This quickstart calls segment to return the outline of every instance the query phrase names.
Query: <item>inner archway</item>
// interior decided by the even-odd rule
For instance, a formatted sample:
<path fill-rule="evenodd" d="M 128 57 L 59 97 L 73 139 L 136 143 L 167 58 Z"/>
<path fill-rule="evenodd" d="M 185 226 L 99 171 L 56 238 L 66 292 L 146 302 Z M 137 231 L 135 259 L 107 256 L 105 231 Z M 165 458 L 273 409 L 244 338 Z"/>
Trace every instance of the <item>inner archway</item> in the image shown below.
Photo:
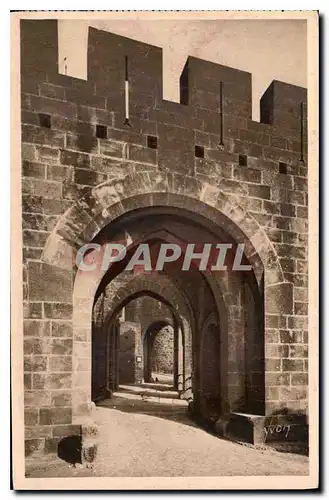
<path fill-rule="evenodd" d="M 234 242 L 223 228 L 218 228 L 210 222 L 207 226 L 200 225 L 201 219 L 190 217 L 183 210 L 158 208 L 137 210 L 120 218 L 98 234 L 94 241 L 103 244 L 109 241 L 125 241 L 127 251 L 124 259 L 111 265 L 101 277 L 95 296 L 96 303 L 107 289 L 112 291 L 105 313 L 111 326 L 103 329 L 104 335 L 117 335 L 116 328 L 119 310 L 125 309 L 125 321 L 129 322 L 127 313 L 135 309 L 132 305 L 139 296 L 150 294 L 159 301 L 164 301 L 171 309 L 173 328 L 177 328 L 176 343 L 182 342 L 182 350 L 175 346 L 173 351 L 184 353 L 180 356 L 174 355 L 173 386 L 183 393 L 188 388 L 195 407 L 209 417 L 215 408 L 216 417 L 229 411 L 244 411 L 248 408 L 252 408 L 255 397 L 262 398 L 261 390 L 256 387 L 264 386 L 262 379 L 262 346 L 258 352 L 258 366 L 255 360 L 255 347 L 261 340 L 262 321 L 250 323 L 247 332 L 246 311 L 255 310 L 254 304 L 258 303 L 260 318 L 262 313 L 259 285 L 253 270 L 246 272 L 237 271 L 229 266 L 224 270 L 211 272 L 207 269 L 201 270 L 193 262 L 187 273 L 182 266 L 188 245 L 197 240 L 202 252 L 204 245 L 224 241 Z M 167 262 L 161 271 L 144 269 L 138 266 L 130 270 L 129 280 L 118 289 L 114 283 L 127 273 L 127 264 L 138 245 L 149 245 L 151 258 L 157 256 L 162 243 L 180 245 L 182 253 L 180 264 Z M 139 363 L 138 374 L 124 380 L 130 383 L 150 382 L 160 377 L 153 375 L 151 363 L 144 365 L 152 347 L 144 343 L 142 351 L 134 354 Z M 107 380 L 103 386 L 115 391 L 120 384 L 120 377 L 110 368 L 111 375 L 105 374 Z M 189 323 L 192 335 L 187 342 L 184 333 L 186 317 Z M 169 279 L 174 294 L 163 296 Z M 115 351 L 117 344 L 111 339 L 107 352 Z M 213 324 L 205 328 L 210 315 L 213 319 Z M 258 376 L 251 375 L 249 371 L 252 365 Z M 141 339 L 145 330 L 139 326 Z M 116 366 L 117 362 L 112 361 L 107 366 Z M 108 354 L 110 361 L 114 354 Z M 127 328 L 132 329 L 131 323 Z"/>
<path fill-rule="evenodd" d="M 159 321 L 151 324 L 147 329 L 144 335 L 144 339 L 143 343 L 144 347 L 144 382 L 165 382 L 173 386 L 174 386 L 176 381 L 175 372 L 176 363 L 175 354 L 175 334 L 174 327 L 168 323 Z"/>
<path fill-rule="evenodd" d="M 109 282 L 103 291 L 98 293 L 94 304 L 93 319 L 93 390 L 94 398 L 98 399 L 106 396 L 106 387 L 114 390 L 118 387 L 119 381 L 118 373 L 115 367 L 118 363 L 116 352 L 119 347 L 119 338 L 120 332 L 136 330 L 139 339 L 134 344 L 139 347 L 135 354 L 140 358 L 138 363 L 139 367 L 134 376 L 134 382 L 142 381 L 143 377 L 141 369 L 143 362 L 142 356 L 145 351 L 144 359 L 147 359 L 147 345 L 145 341 L 149 336 L 144 334 L 149 330 L 150 325 L 155 323 L 159 325 L 159 329 L 164 325 L 171 325 L 175 331 L 175 354 L 179 346 L 179 356 L 175 355 L 174 385 L 178 388 L 183 398 L 191 393 L 192 353 L 192 332 L 194 321 L 192 309 L 186 298 L 168 276 L 144 273 L 136 275 L 125 271 Z M 144 381 L 148 378 L 144 373 Z"/>
<path fill-rule="evenodd" d="M 187 273 L 178 267 L 166 264 L 161 273 L 147 273 L 155 275 L 155 282 L 162 273 L 172 280 L 188 299 L 189 307 L 193 311 L 191 359 L 190 389 L 193 396 L 193 404 L 201 410 L 200 354 L 201 350 L 201 334 L 206 317 L 215 312 L 220 339 L 220 392 L 221 410 L 225 415 L 232 411 L 245 411 L 247 401 L 253 401 L 248 395 L 250 386 L 246 371 L 252 364 L 257 374 L 257 378 L 252 376 L 253 394 L 261 394 L 259 409 L 264 405 L 263 395 L 257 389 L 257 384 L 264 386 L 264 368 L 263 357 L 264 345 L 260 346 L 262 352 L 256 367 L 254 345 L 246 346 L 248 339 L 244 329 L 242 315 L 242 282 L 248 282 L 253 295 L 253 301 L 262 305 L 264 299 L 262 273 L 262 262 L 250 241 L 243 236 L 246 243 L 243 263 L 251 262 L 252 270 L 242 279 L 237 279 L 232 269 L 209 273 L 193 267 Z M 129 210 L 121 215 L 121 208 L 112 214 L 112 221 L 98 231 L 92 242 L 100 245 L 115 241 L 125 242 L 127 252 L 124 260 L 111 266 L 105 272 L 99 269 L 85 277 L 78 269 L 75 284 L 75 288 L 78 307 L 74 307 L 73 322 L 82 326 L 81 305 L 84 304 L 84 318 L 92 297 L 94 303 L 109 284 L 124 272 L 127 262 L 138 244 L 146 243 L 155 248 L 160 242 L 173 243 L 181 242 L 183 247 L 182 258 L 184 258 L 186 246 L 197 241 L 201 245 L 231 242 L 234 250 L 243 233 L 240 228 L 230 233 L 233 222 L 227 223 L 227 217 L 221 218 L 220 213 L 209 207 L 193 212 L 191 203 L 188 209 L 183 208 L 184 202 L 178 202 L 179 196 L 174 195 L 172 206 L 162 206 L 160 200 L 164 201 L 165 193 L 153 193 L 151 207 L 138 207 L 140 201 L 146 201 L 138 196 L 132 205 L 126 200 L 122 205 Z M 265 322 L 258 321 L 255 327 L 257 331 L 253 337 L 254 342 L 264 341 L 264 335 L 259 330 Z M 80 420 L 81 398 L 77 393 L 77 419 Z M 91 256 L 97 261 L 97 252 L 91 252 Z M 238 389 L 230 382 L 237 379 Z M 128 301 L 132 299 L 130 295 L 123 299 Z M 84 332 L 88 327 L 84 319 Z M 125 306 L 121 300 L 120 308 Z M 239 303 L 235 302 L 239 295 Z M 259 309 L 261 316 L 263 307 Z M 154 206 L 157 201 L 161 204 Z M 237 295 L 237 288 L 241 292 Z"/>

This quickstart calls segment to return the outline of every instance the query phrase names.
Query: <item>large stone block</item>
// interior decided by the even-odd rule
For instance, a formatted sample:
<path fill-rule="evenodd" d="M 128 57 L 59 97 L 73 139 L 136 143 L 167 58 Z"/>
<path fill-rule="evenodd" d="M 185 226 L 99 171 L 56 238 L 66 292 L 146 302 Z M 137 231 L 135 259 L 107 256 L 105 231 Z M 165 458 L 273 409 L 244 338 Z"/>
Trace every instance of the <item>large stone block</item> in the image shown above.
<path fill-rule="evenodd" d="M 62 165 L 71 165 L 76 167 L 85 168 L 89 168 L 90 166 L 90 155 L 85 153 L 70 151 L 66 150 L 62 150 L 60 156 L 60 161 Z"/>
<path fill-rule="evenodd" d="M 44 313 L 46 318 L 57 319 L 71 319 L 73 310 L 73 307 L 71 303 L 53 302 L 46 303 L 48 302 L 44 303 Z"/>
<path fill-rule="evenodd" d="M 81 435 L 81 426 L 79 425 L 59 425 L 53 427 L 53 436 L 56 437 L 79 436 Z"/>
<path fill-rule="evenodd" d="M 24 415 L 24 421 L 25 425 L 34 425 L 38 423 L 39 415 L 39 411 L 40 410 L 36 409 L 29 408 L 25 410 Z"/>
<path fill-rule="evenodd" d="M 280 387 L 279 389 L 280 393 L 279 394 L 279 398 L 281 402 L 292 401 L 296 401 L 304 399 L 306 399 L 308 394 L 307 393 L 307 388 L 303 386 L 295 386 L 293 387 Z"/>
<path fill-rule="evenodd" d="M 72 355 L 73 343 L 72 339 L 52 338 L 51 341 L 51 353 L 57 355 Z"/>
<path fill-rule="evenodd" d="M 109 140 L 104 140 L 100 139 L 99 141 L 100 149 L 100 154 L 107 156 L 118 158 L 126 158 L 126 153 L 125 155 L 126 147 L 125 143 Z"/>
<path fill-rule="evenodd" d="M 26 440 L 25 441 L 25 457 L 26 457 L 30 456 L 39 451 L 42 451 L 44 448 L 44 439 L 28 439 Z"/>
<path fill-rule="evenodd" d="M 50 321 L 36 320 L 31 320 L 25 319 L 24 321 L 23 330 L 24 336 L 29 337 L 45 337 L 50 336 Z"/>
<path fill-rule="evenodd" d="M 31 355 L 33 356 L 24 356 L 24 371 L 27 372 L 43 372 L 47 370 L 48 364 L 48 358 L 49 357 L 45 356 Z"/>
<path fill-rule="evenodd" d="M 265 307 L 268 314 L 278 314 L 278 312 L 282 314 L 292 314 L 293 310 L 293 288 L 292 284 L 288 283 L 281 283 L 279 284 L 270 286 L 265 289 Z"/>
<path fill-rule="evenodd" d="M 305 369 L 304 368 L 303 360 L 297 359 L 283 359 L 282 362 L 282 369 L 283 371 L 292 372 L 301 372 Z"/>
<path fill-rule="evenodd" d="M 22 175 L 26 177 L 31 177 L 37 179 L 45 179 L 46 167 L 46 166 L 40 163 L 28 161 L 24 160 L 22 166 Z"/>
<path fill-rule="evenodd" d="M 133 161 L 152 164 L 156 164 L 157 162 L 157 152 L 155 149 L 151 149 L 146 147 L 135 145 L 130 145 L 129 148 L 129 159 Z"/>
<path fill-rule="evenodd" d="M 67 338 L 71 338 L 73 334 L 72 328 L 72 324 L 70 321 L 56 320 L 57 321 L 52 321 L 51 333 L 52 337 Z"/>
<path fill-rule="evenodd" d="M 79 168 L 75 169 L 75 182 L 78 184 L 86 185 L 90 185 L 91 186 L 100 184 L 105 181 L 107 180 L 107 176 L 104 174 L 85 169 L 77 169 Z"/>
<path fill-rule="evenodd" d="M 54 391 L 51 396 L 51 406 L 69 407 L 71 405 L 72 401 L 72 395 L 71 391 Z"/>
<path fill-rule="evenodd" d="M 27 355 L 33 354 L 40 355 L 48 354 L 50 350 L 50 339 L 46 337 L 47 338 L 41 338 L 29 337 L 24 339 L 24 354 Z"/>
<path fill-rule="evenodd" d="M 50 129 L 44 128 L 39 127 L 31 125 L 26 125 L 22 124 L 22 141 L 28 143 L 32 143 L 44 145 L 59 148 L 63 148 L 65 144 L 65 138 L 64 134 Z"/>
<path fill-rule="evenodd" d="M 37 390 L 25 390 L 24 395 L 24 404 L 26 408 L 31 407 L 33 408 L 44 407 L 50 406 L 51 402 L 51 396 L 49 391 Z"/>
<path fill-rule="evenodd" d="M 71 373 L 65 373 L 47 373 L 43 374 L 39 373 L 33 375 L 32 384 L 34 389 L 40 389 L 44 390 L 55 389 L 70 389 L 72 385 L 72 378 Z M 49 391 L 48 393 L 49 397 L 49 401 L 51 400 Z"/>
<path fill-rule="evenodd" d="M 30 300 L 43 301 L 65 301 L 70 302 L 72 295 L 72 271 L 62 269 L 43 263 L 29 262 L 28 267 L 28 276 L 29 298 Z"/>
<path fill-rule="evenodd" d="M 308 356 L 308 346 L 306 345 L 290 345 L 289 348 L 289 357 L 292 358 L 307 358 Z"/>
<path fill-rule="evenodd" d="M 46 438 L 50 438 L 52 435 L 52 430 L 51 426 L 45 425 L 47 426 L 39 425 L 33 425 L 33 427 L 30 427 L 26 426 L 25 429 L 25 439 Z"/>
<path fill-rule="evenodd" d="M 269 200 L 271 197 L 271 191 L 269 186 L 260 186 L 248 185 L 248 194 L 252 197 L 258 198 L 265 199 Z"/>
<path fill-rule="evenodd" d="M 261 445 L 265 442 L 264 425 L 265 417 L 260 415 L 251 415 L 239 413 L 232 413 L 226 418 L 221 418 L 216 422 L 215 427 L 216 433 L 225 438 L 247 442 L 256 445 Z"/>
<path fill-rule="evenodd" d="M 278 344 L 266 344 L 265 349 L 265 351 L 266 357 L 275 358 L 287 358 L 289 353 L 289 349 L 288 345 Z"/>
<path fill-rule="evenodd" d="M 41 248 L 43 248 L 46 242 L 49 235 L 49 233 L 44 231 L 36 231 L 24 230 L 23 233 L 23 244 L 28 247 Z"/>
<path fill-rule="evenodd" d="M 50 371 L 55 372 L 72 372 L 72 356 L 51 356 L 49 359 L 49 367 Z"/>
<path fill-rule="evenodd" d="M 23 229 L 37 230 L 49 232 L 53 229 L 56 223 L 57 219 L 55 216 L 52 216 L 40 214 L 22 213 L 23 221 Z"/>
<path fill-rule="evenodd" d="M 158 129 L 159 136 L 158 147 L 158 161 L 160 168 L 170 171 L 172 171 L 172 165 L 178 163 L 179 165 L 179 171 L 182 173 L 192 173 L 194 166 L 193 131 L 188 129 L 179 128 L 173 125 L 165 124 L 159 124 Z"/>
<path fill-rule="evenodd" d="M 40 408 L 40 424 L 45 425 L 62 424 L 71 423 L 72 419 L 72 408 Z"/>

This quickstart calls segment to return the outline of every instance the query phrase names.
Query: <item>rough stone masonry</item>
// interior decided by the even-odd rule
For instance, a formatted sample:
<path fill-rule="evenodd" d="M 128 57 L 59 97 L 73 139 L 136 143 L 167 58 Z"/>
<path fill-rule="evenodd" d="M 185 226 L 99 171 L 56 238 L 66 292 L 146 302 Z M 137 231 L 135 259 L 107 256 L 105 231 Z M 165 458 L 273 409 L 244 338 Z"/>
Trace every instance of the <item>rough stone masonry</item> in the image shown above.
<path fill-rule="evenodd" d="M 97 445 L 97 431 L 93 423 L 92 383 L 94 351 L 105 356 L 103 344 L 92 332 L 94 302 L 107 295 L 108 328 L 115 330 L 115 314 L 133 298 L 150 293 L 169 307 L 182 335 L 183 363 L 177 362 L 177 373 L 193 393 L 192 414 L 213 422 L 218 432 L 257 443 L 270 435 L 262 430 L 270 425 L 295 425 L 295 440 L 306 430 L 308 393 L 307 244 L 308 225 L 307 174 L 307 89 L 274 80 L 260 100 L 261 123 L 251 120 L 251 74 L 189 56 L 180 79 L 181 103 L 169 102 L 162 98 L 162 49 L 89 27 L 87 82 L 58 73 L 57 21 L 51 20 L 21 20 L 22 195 L 23 247 L 25 430 L 26 456 L 55 452 L 62 441 L 75 435 L 81 441 L 82 458 L 92 460 Z M 122 220 L 132 238 L 172 241 L 179 235 L 186 241 L 196 241 L 196 231 L 204 241 L 245 243 L 245 257 L 254 269 L 248 276 L 231 273 L 212 276 L 174 272 L 126 277 L 123 284 L 117 281 L 120 269 L 113 275 L 80 274 L 74 266 L 76 252 L 84 243 L 109 240 L 123 231 Z M 125 60 L 129 66 L 129 124 L 125 123 Z M 104 372 L 104 388 L 109 383 Z"/>

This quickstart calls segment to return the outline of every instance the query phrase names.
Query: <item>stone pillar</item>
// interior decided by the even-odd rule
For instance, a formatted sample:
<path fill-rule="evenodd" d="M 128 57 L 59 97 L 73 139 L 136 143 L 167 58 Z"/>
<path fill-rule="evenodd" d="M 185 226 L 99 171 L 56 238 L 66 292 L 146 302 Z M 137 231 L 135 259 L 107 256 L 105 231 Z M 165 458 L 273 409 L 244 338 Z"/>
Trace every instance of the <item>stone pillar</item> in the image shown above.
<path fill-rule="evenodd" d="M 141 375 L 140 371 L 143 364 L 137 365 L 136 358 L 136 353 L 139 352 L 138 356 L 141 356 L 140 348 L 136 349 L 140 342 L 141 330 L 140 323 L 137 323 L 125 321 L 120 323 L 119 361 L 119 384 L 126 383 L 134 383 L 140 380 Z"/>
<path fill-rule="evenodd" d="M 184 391 L 185 366 L 184 352 L 183 333 L 180 327 L 177 328 L 178 346 L 178 371 L 177 384 L 177 388 L 180 393 Z"/>
<path fill-rule="evenodd" d="M 178 389 L 179 369 L 179 329 L 177 325 L 176 324 L 174 328 L 173 341 L 174 345 L 173 352 L 173 384 L 175 389 Z"/>
<path fill-rule="evenodd" d="M 31 262 L 26 267 L 27 293 L 25 297 L 23 330 L 24 334 L 25 434 L 25 450 L 27 456 L 39 451 L 46 452 L 56 452 L 59 441 L 65 436 L 79 432 L 72 424 L 72 354 L 73 342 L 72 319 L 72 271 L 56 268 L 40 262 Z"/>
<path fill-rule="evenodd" d="M 226 296 L 228 319 L 228 371 L 227 375 L 228 379 L 228 400 L 230 411 L 243 411 L 245 408 L 246 396 L 245 377 L 246 379 L 245 340 L 245 334 L 244 315 L 243 300 L 244 294 L 243 285 L 241 279 L 237 274 L 232 273 L 229 281 L 230 293 Z"/>

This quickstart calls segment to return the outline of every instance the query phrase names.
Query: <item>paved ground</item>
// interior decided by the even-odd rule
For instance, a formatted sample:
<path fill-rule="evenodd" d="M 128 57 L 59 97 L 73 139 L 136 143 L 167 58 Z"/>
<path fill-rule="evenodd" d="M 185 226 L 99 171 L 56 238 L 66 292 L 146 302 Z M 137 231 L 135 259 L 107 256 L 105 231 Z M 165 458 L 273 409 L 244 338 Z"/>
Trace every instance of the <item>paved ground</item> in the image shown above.
<path fill-rule="evenodd" d="M 141 396 L 138 388 L 122 387 L 118 395 L 97 408 L 96 416 L 100 429 L 100 441 L 98 458 L 90 469 L 80 465 L 75 467 L 55 458 L 52 462 L 48 461 L 37 465 L 32 463 L 27 467 L 27 476 L 32 477 L 99 476 L 205 476 L 260 475 L 308 475 L 308 457 L 269 450 L 262 450 L 221 439 L 198 427 L 187 418 L 185 403 L 175 399 L 170 388 L 162 387 L 161 395 L 151 387 Z"/>

